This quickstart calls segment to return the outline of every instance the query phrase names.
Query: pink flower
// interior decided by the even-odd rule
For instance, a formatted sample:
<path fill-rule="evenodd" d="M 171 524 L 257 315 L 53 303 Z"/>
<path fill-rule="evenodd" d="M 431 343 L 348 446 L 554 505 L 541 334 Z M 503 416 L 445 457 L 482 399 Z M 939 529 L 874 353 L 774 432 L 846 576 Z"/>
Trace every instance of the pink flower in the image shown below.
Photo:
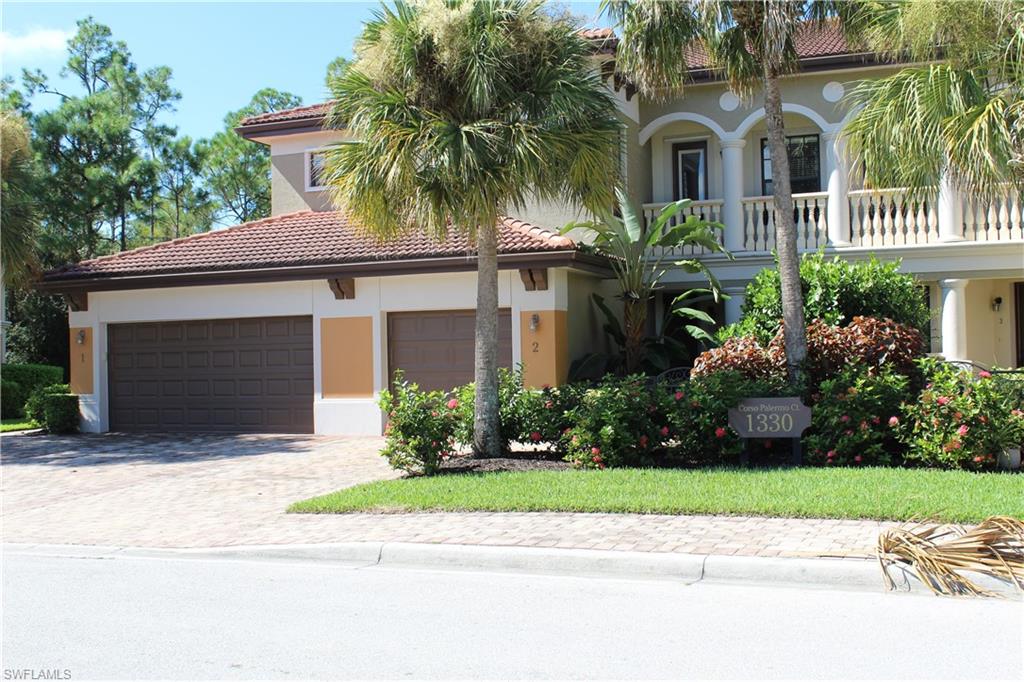
<path fill-rule="evenodd" d="M 649 440 L 648 436 L 644 434 L 645 435 L 641 435 L 639 439 L 639 443 L 640 447 L 645 448 L 647 447 Z"/>
<path fill-rule="evenodd" d="M 983 370 L 981 371 L 980 371 L 978 376 L 981 378 L 990 378 L 992 375 L 989 371 Z"/>
<path fill-rule="evenodd" d="M 853 430 L 849 430 L 849 429 L 845 431 L 845 435 L 847 436 L 851 436 L 854 434 Z"/>
<path fill-rule="evenodd" d="M 600 454 L 600 448 L 595 446 L 591 448 L 591 454 L 595 456 L 599 456 Z"/>
<path fill-rule="evenodd" d="M 660 431 L 660 432 L 663 437 L 667 437 L 668 436 L 670 431 L 668 426 L 663 426 Z"/>
<path fill-rule="evenodd" d="M 834 450 L 829 450 L 826 455 L 828 459 L 833 459 L 836 455 L 836 454 Z"/>
<path fill-rule="evenodd" d="M 1023 411 L 1019 409 L 1015 409 L 1011 411 L 1011 415 L 1018 417 L 1024 417 L 1024 411 Z"/>
<path fill-rule="evenodd" d="M 862 457 L 861 455 L 857 455 L 852 459 L 857 463 L 861 463 L 862 461 Z"/>
<path fill-rule="evenodd" d="M 435 410 L 434 409 L 431 413 L 431 416 L 435 417 L 439 416 L 439 413 Z"/>
<path fill-rule="evenodd" d="M 879 416 L 873 416 L 872 419 L 872 423 L 876 425 L 880 424 L 881 420 Z"/>
<path fill-rule="evenodd" d="M 965 436 L 968 432 L 969 429 L 967 425 L 961 425 L 958 429 L 957 433 L 961 436 Z"/>
<path fill-rule="evenodd" d="M 715 436 L 720 439 L 725 437 L 727 432 L 726 433 L 726 429 L 722 427 L 718 427 L 715 431 Z"/>
<path fill-rule="evenodd" d="M 861 431 L 865 431 L 869 429 L 869 425 L 866 421 L 862 421 L 859 426 L 859 427 Z"/>
<path fill-rule="evenodd" d="M 844 423 L 846 423 L 850 421 L 849 415 L 845 415 L 845 414 L 840 417 L 840 421 Z"/>
<path fill-rule="evenodd" d="M 681 400 L 683 398 L 683 394 L 684 393 L 676 391 L 674 395 L 674 399 L 677 401 Z"/>
<path fill-rule="evenodd" d="M 948 397 L 944 396 L 940 396 L 936 398 L 936 402 L 941 406 L 948 404 L 950 399 Z"/>
<path fill-rule="evenodd" d="M 975 456 L 972 460 L 976 463 L 981 463 L 983 460 L 984 459 L 980 456 Z"/>
<path fill-rule="evenodd" d="M 538 442 L 540 441 L 542 437 L 540 433 L 541 432 L 535 431 L 530 434 L 531 441 Z"/>
<path fill-rule="evenodd" d="M 455 409 L 457 408 L 459 403 L 457 399 L 453 398 L 454 399 L 449 400 L 446 406 L 450 409 Z"/>
<path fill-rule="evenodd" d="M 889 426 L 891 427 L 895 427 L 899 425 L 899 420 L 897 416 L 891 416 L 888 421 Z"/>
<path fill-rule="evenodd" d="M 549 400 L 545 402 L 544 407 L 547 409 L 552 409 L 554 406 L 553 402 Z"/>

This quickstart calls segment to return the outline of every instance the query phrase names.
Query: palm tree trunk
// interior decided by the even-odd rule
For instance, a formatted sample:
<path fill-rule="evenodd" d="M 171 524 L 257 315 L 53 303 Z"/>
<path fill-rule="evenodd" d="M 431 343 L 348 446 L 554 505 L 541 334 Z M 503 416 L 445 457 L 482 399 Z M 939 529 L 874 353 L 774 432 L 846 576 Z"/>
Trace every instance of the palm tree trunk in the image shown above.
<path fill-rule="evenodd" d="M 648 301 L 628 297 L 624 302 L 623 318 L 624 322 L 626 374 L 632 374 L 638 371 L 643 355 L 643 341 L 647 312 Z"/>
<path fill-rule="evenodd" d="M 803 300 L 799 272 L 799 263 L 788 157 L 784 127 L 781 97 L 778 82 L 778 74 L 766 68 L 764 81 L 765 117 L 772 164 L 772 179 L 778 264 L 781 286 L 781 298 L 783 313 L 783 333 L 788 377 L 791 384 L 797 384 L 800 380 L 802 369 L 807 353 L 805 322 L 803 312 Z"/>
<path fill-rule="evenodd" d="M 502 453 L 502 442 L 500 434 L 498 395 L 498 278 L 497 255 L 498 232 L 494 225 L 479 226 L 477 234 L 478 266 L 478 278 L 475 335 L 475 361 L 474 454 L 479 457 L 499 457 Z"/>

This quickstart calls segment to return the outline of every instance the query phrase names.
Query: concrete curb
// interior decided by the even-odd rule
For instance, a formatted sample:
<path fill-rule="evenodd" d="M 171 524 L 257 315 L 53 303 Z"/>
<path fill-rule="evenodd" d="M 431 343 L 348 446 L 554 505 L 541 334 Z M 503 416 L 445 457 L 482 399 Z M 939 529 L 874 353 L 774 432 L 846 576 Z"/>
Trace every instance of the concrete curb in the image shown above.
<path fill-rule="evenodd" d="M 3 554 L 91 559 L 143 558 L 299 561 L 361 569 L 379 567 L 461 570 L 486 570 L 506 572 L 640 579 L 665 579 L 691 584 L 702 582 L 821 588 L 881 592 L 886 590 L 878 561 L 864 559 L 778 558 L 610 551 L 584 549 L 370 542 L 349 542 L 332 544 L 241 546 L 184 549 L 24 544 L 3 544 Z M 931 591 L 908 569 L 893 566 L 889 570 L 898 592 L 931 595 Z M 1023 595 L 1010 584 L 986 576 L 970 575 L 978 584 L 1005 597 L 1020 600 Z"/>

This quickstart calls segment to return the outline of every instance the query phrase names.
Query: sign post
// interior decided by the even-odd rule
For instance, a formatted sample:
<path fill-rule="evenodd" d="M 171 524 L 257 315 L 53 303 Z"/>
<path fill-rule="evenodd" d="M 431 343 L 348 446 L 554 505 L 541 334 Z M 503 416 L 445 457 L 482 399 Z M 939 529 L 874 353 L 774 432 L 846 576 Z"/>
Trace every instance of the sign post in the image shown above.
<path fill-rule="evenodd" d="M 728 423 L 743 439 L 760 438 L 772 439 L 787 438 L 792 440 L 792 465 L 797 466 L 802 465 L 801 435 L 811 424 L 811 408 L 803 404 L 799 397 L 767 397 L 742 399 L 735 408 L 728 409 Z M 745 446 L 742 462 L 745 466 L 749 460 L 749 447 Z"/>

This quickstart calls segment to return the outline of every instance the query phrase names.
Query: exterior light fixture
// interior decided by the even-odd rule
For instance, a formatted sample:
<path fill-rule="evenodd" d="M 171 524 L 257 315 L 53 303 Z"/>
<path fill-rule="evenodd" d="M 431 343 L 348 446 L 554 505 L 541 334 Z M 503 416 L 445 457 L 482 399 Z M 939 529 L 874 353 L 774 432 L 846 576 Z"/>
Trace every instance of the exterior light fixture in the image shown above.
<path fill-rule="evenodd" d="M 530 331 L 535 331 L 538 329 L 540 322 L 540 315 L 535 313 L 531 315 L 529 327 Z"/>
<path fill-rule="evenodd" d="M 993 311 L 998 312 L 1001 308 L 1002 303 L 1003 301 L 1002 297 L 995 297 L 992 301 L 991 307 Z"/>
<path fill-rule="evenodd" d="M 83 330 L 79 330 L 76 336 L 76 343 L 79 345 L 84 345 L 86 338 L 86 333 L 84 329 Z"/>

